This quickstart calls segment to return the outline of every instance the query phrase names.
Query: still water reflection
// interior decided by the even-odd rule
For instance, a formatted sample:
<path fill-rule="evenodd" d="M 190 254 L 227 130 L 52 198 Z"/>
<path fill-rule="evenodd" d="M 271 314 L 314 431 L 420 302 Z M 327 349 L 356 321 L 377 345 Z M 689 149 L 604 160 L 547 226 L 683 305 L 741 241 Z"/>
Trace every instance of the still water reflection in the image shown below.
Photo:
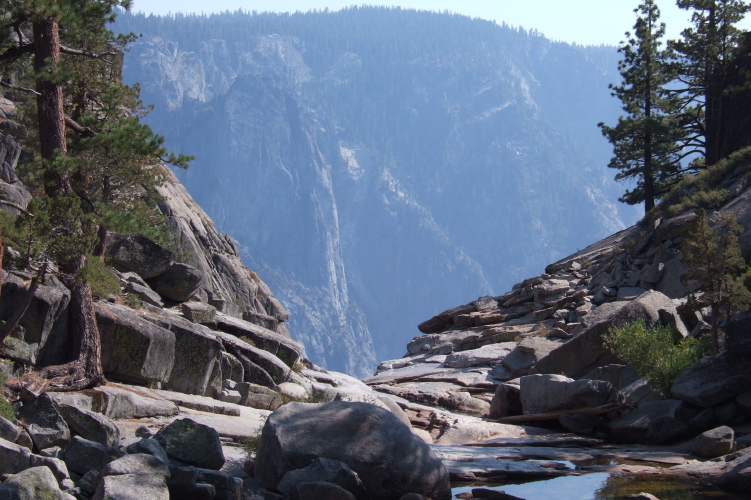
<path fill-rule="evenodd" d="M 459 486 L 452 489 L 454 495 L 470 491 L 474 488 L 482 488 L 502 490 L 508 494 L 527 500 L 616 500 L 635 493 L 646 492 L 653 494 L 661 500 L 707 500 L 711 499 L 730 500 L 743 500 L 749 497 L 731 495 L 706 487 L 702 487 L 663 476 L 625 476 L 615 477 L 605 473 L 593 473 L 579 476 L 568 476 L 522 484 L 510 484 L 502 486 Z"/>

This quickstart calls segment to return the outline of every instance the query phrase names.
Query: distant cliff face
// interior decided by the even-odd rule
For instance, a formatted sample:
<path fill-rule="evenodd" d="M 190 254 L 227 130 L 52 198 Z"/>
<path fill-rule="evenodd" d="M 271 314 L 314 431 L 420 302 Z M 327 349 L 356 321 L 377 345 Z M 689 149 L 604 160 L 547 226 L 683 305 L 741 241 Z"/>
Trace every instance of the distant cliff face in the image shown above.
<path fill-rule="evenodd" d="M 126 80 L 141 82 L 143 99 L 157 105 L 148 120 L 167 137 L 169 148 L 198 157 L 194 165 L 178 177 L 220 228 L 238 238 L 241 256 L 258 271 L 290 313 L 289 329 L 293 337 L 305 343 L 308 356 L 319 365 L 361 376 L 371 374 L 377 360 L 402 356 L 402 347 L 416 332 L 408 327 L 469 296 L 490 294 L 542 269 L 546 263 L 630 224 L 637 211 L 619 213 L 614 201 L 621 187 L 614 186 L 605 167 L 610 153 L 595 124 L 618 116 L 617 104 L 610 99 L 607 84 L 615 79 L 615 50 L 571 47 L 482 21 L 453 16 L 384 9 L 356 9 L 339 12 L 288 16 L 239 14 L 167 19 L 124 15 L 119 28 L 146 34 L 126 57 Z"/>

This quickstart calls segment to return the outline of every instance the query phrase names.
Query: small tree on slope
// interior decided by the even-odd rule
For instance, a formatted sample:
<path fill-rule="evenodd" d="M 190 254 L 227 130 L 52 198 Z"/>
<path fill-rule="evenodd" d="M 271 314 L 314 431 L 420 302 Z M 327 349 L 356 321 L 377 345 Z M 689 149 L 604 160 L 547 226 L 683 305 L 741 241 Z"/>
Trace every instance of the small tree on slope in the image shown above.
<path fill-rule="evenodd" d="M 716 355 L 719 351 L 719 342 L 718 327 L 720 315 L 724 313 L 726 319 L 737 309 L 748 306 L 751 301 L 751 294 L 743 282 L 743 273 L 748 269 L 741 254 L 738 236 L 744 231 L 731 214 L 721 213 L 711 228 L 705 211 L 701 209 L 684 235 L 682 242 L 683 262 L 689 271 L 681 276 L 681 281 L 688 286 L 696 287 L 696 291 L 691 296 L 696 307 L 711 307 L 711 324 L 712 350 Z"/>

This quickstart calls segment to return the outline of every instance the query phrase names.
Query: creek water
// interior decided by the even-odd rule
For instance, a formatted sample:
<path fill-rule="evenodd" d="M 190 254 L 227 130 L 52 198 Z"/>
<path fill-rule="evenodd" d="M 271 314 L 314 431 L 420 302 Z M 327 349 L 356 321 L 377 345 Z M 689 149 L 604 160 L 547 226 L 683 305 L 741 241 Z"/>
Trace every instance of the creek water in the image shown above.
<path fill-rule="evenodd" d="M 484 484 L 458 484 L 451 488 L 455 499 L 461 493 L 470 492 L 475 488 L 501 490 L 508 494 L 527 500 L 617 500 L 629 495 L 643 492 L 650 493 L 662 500 L 749 500 L 749 496 L 732 495 L 707 486 L 702 486 L 670 477 L 657 475 L 639 476 L 616 476 L 606 473 L 590 473 L 577 476 L 567 476 L 521 484 L 490 485 Z"/>

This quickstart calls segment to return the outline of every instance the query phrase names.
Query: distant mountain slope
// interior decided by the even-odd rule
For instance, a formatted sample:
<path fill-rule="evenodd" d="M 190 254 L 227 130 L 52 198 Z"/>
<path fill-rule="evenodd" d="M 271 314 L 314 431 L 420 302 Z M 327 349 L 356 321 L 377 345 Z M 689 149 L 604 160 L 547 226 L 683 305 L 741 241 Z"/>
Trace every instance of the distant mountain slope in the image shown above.
<path fill-rule="evenodd" d="M 334 13 L 193 16 L 168 18 L 122 15 L 118 29 L 145 34 L 126 57 L 126 80 L 141 82 L 144 101 L 157 104 L 148 120 L 166 135 L 170 148 L 198 156 L 190 170 L 177 175 L 218 226 L 238 238 L 241 254 L 269 284 L 290 313 L 289 330 L 306 346 L 308 356 L 319 365 L 361 376 L 371 374 L 377 360 L 398 357 L 413 332 L 404 328 L 469 297 L 490 294 L 539 271 L 549 262 L 630 224 L 638 213 L 615 205 L 620 190 L 605 167 L 611 151 L 595 126 L 598 121 L 614 122 L 619 111 L 606 86 L 617 77 L 615 48 L 585 48 L 556 43 L 520 30 L 454 15 L 381 8 L 354 8 Z"/>

